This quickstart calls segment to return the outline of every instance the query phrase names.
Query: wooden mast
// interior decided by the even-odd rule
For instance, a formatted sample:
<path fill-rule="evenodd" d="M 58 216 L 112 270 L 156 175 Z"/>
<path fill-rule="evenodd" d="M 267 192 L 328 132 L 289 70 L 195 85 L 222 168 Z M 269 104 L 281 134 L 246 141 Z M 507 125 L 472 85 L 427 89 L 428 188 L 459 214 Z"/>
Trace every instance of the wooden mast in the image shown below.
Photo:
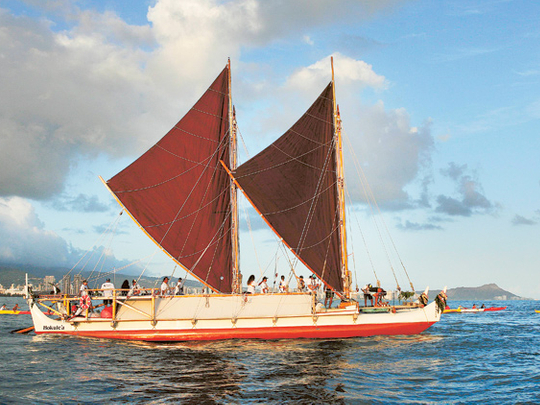
<path fill-rule="evenodd" d="M 238 215 L 237 192 L 236 184 L 230 179 L 231 211 L 231 230 L 232 252 L 232 293 L 241 293 L 241 276 L 239 270 L 239 252 Z M 237 166 L 237 137 L 235 112 L 232 104 L 231 85 L 231 68 L 230 57 L 228 60 L 228 84 L 229 90 L 228 94 L 229 100 L 229 136 L 230 142 L 229 146 L 230 156 L 229 166 L 231 170 L 236 170 Z"/>
<path fill-rule="evenodd" d="M 350 283 L 351 279 L 348 267 L 347 240 L 346 236 L 345 209 L 344 180 L 343 154 L 342 145 L 341 122 L 339 111 L 339 108 L 336 103 L 335 90 L 334 74 L 333 57 L 331 57 L 332 80 L 333 98 L 334 135 L 335 139 L 335 148 L 337 176 L 337 190 L 339 217 L 339 226 L 341 257 L 341 271 L 343 283 L 343 290 L 345 297 L 350 298 Z"/>

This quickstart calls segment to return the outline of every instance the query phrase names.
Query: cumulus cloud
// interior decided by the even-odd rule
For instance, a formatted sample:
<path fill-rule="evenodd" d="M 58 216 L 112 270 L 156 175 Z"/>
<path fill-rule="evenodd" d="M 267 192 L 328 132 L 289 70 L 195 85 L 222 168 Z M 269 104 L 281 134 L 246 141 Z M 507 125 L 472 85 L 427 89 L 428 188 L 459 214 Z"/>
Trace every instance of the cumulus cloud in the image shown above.
<path fill-rule="evenodd" d="M 369 87 L 381 89 L 387 87 L 386 77 L 376 74 L 373 70 L 372 66 L 363 61 L 354 59 L 338 53 L 332 55 L 336 69 L 339 69 L 339 76 L 336 78 L 337 86 L 349 86 L 354 83 L 357 90 L 359 90 L 363 87 Z M 291 87 L 296 90 L 301 89 L 305 92 L 317 91 L 317 89 L 322 89 L 331 80 L 330 57 L 329 56 L 307 67 L 300 68 L 289 77 L 286 86 Z"/>
<path fill-rule="evenodd" d="M 80 2 L 65 0 L 36 1 L 30 0 L 24 3 L 34 8 L 33 12 L 16 16 L 4 8 L 0 13 L 1 34 L 0 80 L 3 96 L 0 102 L 0 196 L 17 196 L 45 200 L 62 192 L 67 177 L 75 161 L 82 156 L 91 158 L 99 153 L 115 156 L 133 155 L 144 150 L 177 121 L 179 111 L 185 111 L 197 98 L 229 56 L 237 60 L 243 48 L 256 47 L 293 35 L 308 37 L 308 29 L 339 21 L 355 21 L 368 18 L 377 12 L 400 3 L 396 0 L 352 3 L 346 0 L 335 2 L 301 0 L 269 2 L 253 0 L 235 0 L 224 2 L 216 0 L 157 1 L 147 12 L 148 24 L 140 26 L 128 24 L 111 11 L 100 13 L 90 9 L 82 10 Z"/>
<path fill-rule="evenodd" d="M 2 243 L 0 247 L 0 261 L 4 263 L 19 263 L 40 266 L 52 266 L 71 265 L 78 255 L 66 242 L 66 241 L 55 233 L 47 230 L 36 214 L 33 206 L 26 200 L 19 197 L 0 198 L 0 239 Z"/>
<path fill-rule="evenodd" d="M 431 132 L 431 123 L 427 120 L 422 126 L 416 127 L 411 125 L 409 115 L 405 109 L 386 109 L 381 101 L 375 105 L 359 108 L 349 121 L 344 121 L 344 132 L 349 143 L 345 142 L 346 172 L 349 178 L 358 179 L 358 169 L 351 165 L 356 159 L 363 170 L 375 198 L 380 204 L 397 208 L 408 208 L 427 205 L 426 196 L 421 196 L 416 200 L 404 188 L 421 178 L 423 173 L 430 168 L 434 142 Z M 354 201 L 366 201 L 364 190 L 351 184 L 351 195 Z M 424 177 L 422 188 L 426 188 L 430 181 L 429 177 Z M 355 132 L 348 132 L 347 127 L 355 128 Z"/>
<path fill-rule="evenodd" d="M 94 156 L 101 152 L 117 155 L 132 152 L 138 144 L 133 136 L 146 128 L 144 114 L 151 102 L 139 98 L 148 80 L 142 74 L 140 65 L 144 57 L 110 41 L 99 30 L 91 32 L 90 28 L 58 33 L 54 32 L 45 20 L 36 21 L 28 17 L 16 17 L 0 12 L 2 54 L 0 58 L 0 84 L 4 96 L 0 101 L 0 196 L 18 196 L 36 199 L 46 199 L 61 192 L 74 161 L 81 156 Z"/>
<path fill-rule="evenodd" d="M 466 165 L 458 165 L 451 162 L 446 169 L 441 170 L 441 174 L 453 180 L 456 186 L 456 197 L 441 195 L 437 196 L 437 203 L 436 212 L 442 213 L 453 216 L 463 216 L 467 217 L 476 214 L 492 213 L 495 209 L 495 204 L 488 200 L 484 194 L 482 187 L 475 175 L 470 173 Z"/>

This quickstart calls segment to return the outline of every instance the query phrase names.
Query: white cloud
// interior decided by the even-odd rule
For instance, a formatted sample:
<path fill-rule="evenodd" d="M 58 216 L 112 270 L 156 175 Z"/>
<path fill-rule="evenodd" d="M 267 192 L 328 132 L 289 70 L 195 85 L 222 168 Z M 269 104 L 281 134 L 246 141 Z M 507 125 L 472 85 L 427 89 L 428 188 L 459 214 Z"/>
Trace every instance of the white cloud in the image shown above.
<path fill-rule="evenodd" d="M 40 266 L 49 266 L 66 265 L 71 262 L 72 253 L 66 241 L 53 232 L 47 231 L 35 212 L 34 207 L 26 200 L 18 197 L 6 198 L 0 198 L 0 239 L 2 243 L 0 249 L 0 261 L 4 263 L 19 263 Z"/>
<path fill-rule="evenodd" d="M 357 170 L 351 163 L 356 159 L 361 166 L 378 203 L 389 206 L 405 208 L 413 204 L 412 197 L 405 191 L 405 187 L 418 179 L 423 169 L 430 169 L 434 142 L 431 133 L 431 126 L 429 120 L 421 126 L 411 126 L 409 115 L 405 109 L 387 110 L 382 102 L 372 106 L 360 106 L 353 112 L 349 112 L 349 119 L 344 122 L 344 132 L 350 143 L 345 142 L 346 171 L 347 177 L 355 180 L 348 182 L 352 198 L 356 200 L 365 201 L 364 191 L 354 182 L 359 183 Z M 347 128 L 355 128 L 354 132 L 350 132 Z"/>
<path fill-rule="evenodd" d="M 383 76 L 376 74 L 373 70 L 372 66 L 363 61 L 354 59 L 338 53 L 333 54 L 335 71 L 340 73 L 336 78 L 336 87 L 345 87 L 354 84 L 356 89 L 367 87 L 382 89 L 386 87 L 386 80 Z M 310 91 L 310 89 L 316 89 L 320 92 L 331 79 L 330 56 L 329 56 L 307 67 L 300 68 L 288 78 L 287 85 L 295 89 L 302 89 L 305 91 Z"/>

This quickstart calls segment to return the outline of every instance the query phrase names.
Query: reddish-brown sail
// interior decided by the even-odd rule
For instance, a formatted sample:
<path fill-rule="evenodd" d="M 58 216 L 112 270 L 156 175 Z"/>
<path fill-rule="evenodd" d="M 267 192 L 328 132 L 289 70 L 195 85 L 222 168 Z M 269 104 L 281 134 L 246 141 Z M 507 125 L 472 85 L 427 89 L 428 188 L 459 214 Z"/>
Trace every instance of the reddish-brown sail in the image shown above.
<path fill-rule="evenodd" d="M 253 204 L 266 220 L 300 259 L 329 286 L 336 291 L 343 291 L 341 271 L 341 258 L 339 228 L 339 212 L 337 190 L 336 159 L 334 132 L 333 83 L 330 83 L 306 113 L 282 136 L 271 145 L 254 157 L 238 167 L 234 174 L 235 178 Z"/>
<path fill-rule="evenodd" d="M 148 235 L 179 263 L 207 285 L 219 292 L 231 292 L 232 275 L 231 230 L 231 192 L 229 176 L 220 164 L 220 160 L 229 162 L 229 137 L 230 133 L 229 106 L 229 70 L 227 66 L 194 106 L 160 141 L 133 163 L 108 181 L 108 186 Z"/>

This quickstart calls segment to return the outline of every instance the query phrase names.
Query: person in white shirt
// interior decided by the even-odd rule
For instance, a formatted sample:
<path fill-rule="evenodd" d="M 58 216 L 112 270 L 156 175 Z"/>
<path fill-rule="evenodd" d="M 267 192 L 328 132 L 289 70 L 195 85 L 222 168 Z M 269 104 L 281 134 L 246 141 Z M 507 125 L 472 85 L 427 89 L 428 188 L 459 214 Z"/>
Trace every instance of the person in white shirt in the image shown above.
<path fill-rule="evenodd" d="M 259 284 L 259 286 L 261 289 L 261 293 L 265 294 L 269 292 L 269 290 L 267 282 L 268 278 L 265 276 Z"/>
<path fill-rule="evenodd" d="M 184 295 L 184 283 L 186 281 L 181 278 L 179 278 L 174 291 L 174 295 Z"/>
<path fill-rule="evenodd" d="M 284 275 L 283 276 L 282 274 L 281 279 L 279 286 L 279 293 L 284 293 L 288 292 L 288 285 Z"/>
<path fill-rule="evenodd" d="M 80 287 L 79 295 L 82 297 L 88 295 L 88 287 L 87 280 L 84 280 L 81 286 Z"/>
<path fill-rule="evenodd" d="M 135 279 L 133 280 L 132 281 L 132 285 L 128 294 L 128 296 L 140 295 L 141 291 L 141 287 L 140 286 Z"/>
<path fill-rule="evenodd" d="M 112 304 L 113 291 L 115 288 L 114 284 L 110 281 L 110 278 L 107 278 L 105 283 L 102 284 L 101 288 L 103 291 L 103 297 L 108 299 L 103 300 L 104 305 L 108 306 Z"/>
<path fill-rule="evenodd" d="M 170 288 L 168 284 L 169 279 L 167 278 L 169 277 L 164 277 L 163 281 L 160 288 L 160 294 L 161 296 L 165 296 L 169 294 L 170 292 Z"/>
<path fill-rule="evenodd" d="M 251 275 L 248 280 L 247 285 L 247 293 L 250 294 L 255 294 L 255 276 L 253 275 Z"/>
<path fill-rule="evenodd" d="M 309 290 L 314 292 L 318 292 L 317 291 L 319 287 L 319 284 L 315 275 L 311 275 L 310 277 L 310 281 L 308 285 Z"/>

